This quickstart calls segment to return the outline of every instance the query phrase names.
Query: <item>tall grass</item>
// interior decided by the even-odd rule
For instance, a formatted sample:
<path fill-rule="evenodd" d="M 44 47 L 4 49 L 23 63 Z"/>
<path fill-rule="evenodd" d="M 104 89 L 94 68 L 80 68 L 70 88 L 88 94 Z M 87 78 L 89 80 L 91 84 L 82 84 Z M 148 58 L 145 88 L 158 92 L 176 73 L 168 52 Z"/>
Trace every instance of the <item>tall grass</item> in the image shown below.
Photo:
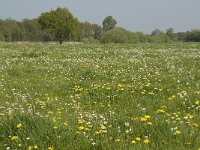
<path fill-rule="evenodd" d="M 196 43 L 172 43 L 170 44 L 103 45 L 57 45 L 25 44 L 21 45 L 5 44 L 0 45 L 0 118 L 0 149 L 15 149 L 24 150 L 39 149 L 43 150 L 90 149 L 188 149 L 193 149 L 197 150 L 200 146 L 200 129 L 199 131 L 200 120 L 200 44 Z"/>

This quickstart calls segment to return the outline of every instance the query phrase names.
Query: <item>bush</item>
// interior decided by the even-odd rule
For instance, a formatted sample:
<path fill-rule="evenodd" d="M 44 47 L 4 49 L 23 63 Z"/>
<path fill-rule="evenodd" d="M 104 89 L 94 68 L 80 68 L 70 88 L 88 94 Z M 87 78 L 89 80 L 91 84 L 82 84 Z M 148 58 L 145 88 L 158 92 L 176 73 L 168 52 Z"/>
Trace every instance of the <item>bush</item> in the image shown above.
<path fill-rule="evenodd" d="M 101 40 L 102 43 L 128 43 L 129 39 L 128 40 L 128 35 L 126 30 L 122 28 L 115 28 L 113 29 L 108 31 L 103 34 Z"/>
<path fill-rule="evenodd" d="M 82 41 L 83 43 L 92 44 L 99 44 L 101 42 L 98 40 L 93 38 L 93 37 L 89 37 L 87 38 L 83 38 Z"/>
<path fill-rule="evenodd" d="M 3 35 L 3 34 L 0 33 L 0 41 L 5 41 L 5 39 Z"/>
<path fill-rule="evenodd" d="M 149 42 L 156 43 L 167 43 L 171 42 L 170 38 L 168 38 L 170 37 L 165 34 L 156 34 L 149 37 Z"/>
<path fill-rule="evenodd" d="M 193 30 L 189 32 L 188 33 L 186 39 L 186 41 L 191 42 L 200 42 L 200 30 Z"/>

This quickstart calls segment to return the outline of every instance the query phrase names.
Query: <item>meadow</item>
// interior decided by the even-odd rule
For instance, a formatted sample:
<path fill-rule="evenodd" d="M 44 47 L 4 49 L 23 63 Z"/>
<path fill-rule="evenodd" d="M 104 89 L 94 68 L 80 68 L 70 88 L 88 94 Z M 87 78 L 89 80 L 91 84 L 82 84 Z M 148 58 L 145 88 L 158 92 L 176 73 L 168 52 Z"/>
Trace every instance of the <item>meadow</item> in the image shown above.
<path fill-rule="evenodd" d="M 124 45 L 117 44 L 101 45 L 86 45 L 82 44 L 72 45 L 28 44 L 10 44 L 0 43 L 0 150 L 89 150 L 93 149 L 106 150 L 119 150 L 123 149 L 132 150 L 142 149 L 181 150 L 200 150 L 200 43 L 194 43 L 146 44 Z"/>

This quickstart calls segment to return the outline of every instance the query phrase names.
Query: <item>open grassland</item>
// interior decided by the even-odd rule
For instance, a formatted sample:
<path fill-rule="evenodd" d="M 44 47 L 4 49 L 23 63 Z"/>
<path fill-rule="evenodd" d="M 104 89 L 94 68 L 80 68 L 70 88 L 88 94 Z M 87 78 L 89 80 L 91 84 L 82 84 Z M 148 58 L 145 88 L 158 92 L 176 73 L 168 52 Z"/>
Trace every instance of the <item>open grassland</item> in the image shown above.
<path fill-rule="evenodd" d="M 200 44 L 194 43 L 178 43 L 174 44 L 163 44 L 111 45 L 57 45 L 25 44 L 21 45 L 7 44 L 0 44 L 0 149 L 21 150 L 67 150 L 80 149 L 84 150 L 97 149 L 135 149 L 175 149 L 186 150 L 190 149 L 198 150 L 200 147 Z"/>

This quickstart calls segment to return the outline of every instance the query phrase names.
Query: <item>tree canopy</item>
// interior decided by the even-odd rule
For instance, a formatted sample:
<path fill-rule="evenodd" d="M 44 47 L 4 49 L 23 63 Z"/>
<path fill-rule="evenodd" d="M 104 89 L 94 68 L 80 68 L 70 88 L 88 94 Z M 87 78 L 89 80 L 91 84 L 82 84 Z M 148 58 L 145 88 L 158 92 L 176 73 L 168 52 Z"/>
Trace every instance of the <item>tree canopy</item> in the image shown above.
<path fill-rule="evenodd" d="M 43 29 L 46 29 L 46 31 L 52 34 L 55 38 L 57 40 L 62 44 L 63 41 L 68 40 L 68 41 L 74 37 L 78 27 L 78 20 L 67 10 L 69 9 L 63 8 L 57 8 L 56 10 L 44 13 L 39 17 L 39 22 L 42 26 Z"/>
<path fill-rule="evenodd" d="M 117 21 L 111 16 L 107 16 L 103 21 L 103 29 L 104 31 L 108 31 L 116 27 Z"/>

